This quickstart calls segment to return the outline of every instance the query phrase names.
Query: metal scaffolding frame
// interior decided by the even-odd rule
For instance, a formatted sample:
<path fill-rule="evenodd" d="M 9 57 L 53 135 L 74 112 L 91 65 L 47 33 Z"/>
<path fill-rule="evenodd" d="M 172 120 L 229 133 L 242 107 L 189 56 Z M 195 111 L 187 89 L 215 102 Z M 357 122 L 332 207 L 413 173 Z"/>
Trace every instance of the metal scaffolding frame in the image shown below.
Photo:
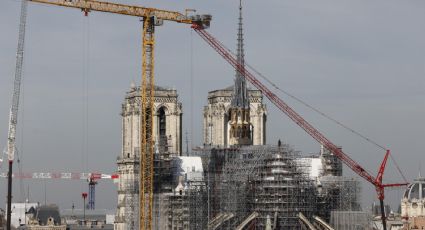
<path fill-rule="evenodd" d="M 135 180 L 130 180 L 126 181 L 125 186 L 126 186 L 125 191 L 125 200 L 126 212 L 124 215 L 126 225 L 126 229 L 130 230 L 134 230 L 139 228 L 138 218 L 135 218 L 138 216 L 139 210 L 138 206 L 139 194 L 138 178 L 133 179 Z"/>
<path fill-rule="evenodd" d="M 206 181 L 209 188 L 208 198 L 209 202 L 209 220 L 217 222 L 218 217 L 232 214 L 230 218 L 221 218 L 221 223 L 215 223 L 216 229 L 234 229 L 254 212 L 260 214 L 256 218 L 256 227 L 261 229 L 265 228 L 267 216 L 271 216 L 273 228 L 299 228 L 297 215 L 301 211 L 310 218 L 315 210 L 315 191 L 313 182 L 309 179 L 305 172 L 295 159 L 299 157 L 299 153 L 286 144 L 280 146 L 241 146 L 237 148 L 210 148 L 198 149 L 197 154 L 204 158 L 204 163 L 206 170 Z"/>
<path fill-rule="evenodd" d="M 368 229 L 370 226 L 371 221 L 372 223 L 372 217 L 369 212 L 359 211 L 332 211 L 331 214 L 331 219 L 330 223 L 335 229 L 342 230 L 349 230 Z"/>
<path fill-rule="evenodd" d="M 360 181 L 351 178 L 347 178 L 338 176 L 325 176 L 321 177 L 319 183 L 317 187 L 318 192 L 317 199 L 317 216 L 319 216 L 325 220 L 330 222 L 331 215 L 331 211 L 361 211 L 359 200 L 361 199 L 361 185 Z"/>
<path fill-rule="evenodd" d="M 208 219 L 208 210 L 206 205 L 207 203 L 207 196 L 206 185 L 204 181 L 190 181 L 186 181 L 184 189 L 177 191 L 175 191 L 170 195 L 168 200 L 169 204 L 168 229 L 188 229 L 192 230 L 203 229 L 207 229 Z"/>
<path fill-rule="evenodd" d="M 361 210 L 358 203 L 361 188 L 359 181 L 338 176 L 321 175 L 314 180 L 311 176 L 311 161 L 307 161 L 289 145 L 284 144 L 277 146 L 242 146 L 231 148 L 215 148 L 207 147 L 195 149 L 192 155 L 202 158 L 203 172 L 195 172 L 190 169 L 173 167 L 183 167 L 181 159 L 171 154 L 155 154 L 155 174 L 156 180 L 154 199 L 154 216 L 153 224 L 155 229 L 234 229 L 241 225 L 264 229 L 269 226 L 273 229 L 302 229 L 298 217 L 300 212 L 309 220 L 313 220 L 313 214 L 329 221 L 331 217 L 330 212 L 334 210 L 343 211 Z M 136 180 L 129 181 L 125 202 L 126 208 L 130 212 L 125 217 L 125 222 L 132 223 L 131 219 L 137 214 L 133 207 L 137 205 Z M 137 223 L 127 227 L 136 227 Z M 256 212 L 255 218 L 250 217 Z M 177 168 L 180 172 L 176 173 Z"/>
<path fill-rule="evenodd" d="M 261 214 L 257 220 L 257 226 L 261 229 L 266 228 L 267 215 L 272 218 L 272 227 L 276 229 L 299 229 L 298 215 L 300 211 L 310 219 L 315 211 L 315 190 L 313 182 L 309 178 L 305 169 L 306 166 L 300 165 L 295 159 L 299 157 L 299 153 L 295 151 L 288 145 L 284 145 L 280 147 L 269 149 L 269 153 L 264 160 L 264 164 L 257 166 L 259 167 L 254 186 L 255 192 L 252 200 L 254 203 L 254 210 Z"/>

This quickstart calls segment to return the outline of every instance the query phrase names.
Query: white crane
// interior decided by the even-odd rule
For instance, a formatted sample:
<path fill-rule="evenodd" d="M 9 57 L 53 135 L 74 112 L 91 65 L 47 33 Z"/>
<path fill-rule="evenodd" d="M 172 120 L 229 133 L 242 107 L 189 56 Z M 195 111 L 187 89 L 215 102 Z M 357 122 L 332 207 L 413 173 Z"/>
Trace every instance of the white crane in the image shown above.
<path fill-rule="evenodd" d="M 19 101 L 21 82 L 22 71 L 23 63 L 24 49 L 25 31 L 27 11 L 27 0 L 22 0 L 21 9 L 19 31 L 18 43 L 16 59 L 15 75 L 12 102 L 9 117 L 8 138 L 7 142 L 6 153 L 8 157 L 9 164 L 8 177 L 8 184 L 7 207 L 7 230 L 11 230 L 11 211 L 12 189 L 12 172 L 14 156 L 15 155 L 16 143 L 15 139 L 16 137 L 16 131 L 18 116 Z"/>

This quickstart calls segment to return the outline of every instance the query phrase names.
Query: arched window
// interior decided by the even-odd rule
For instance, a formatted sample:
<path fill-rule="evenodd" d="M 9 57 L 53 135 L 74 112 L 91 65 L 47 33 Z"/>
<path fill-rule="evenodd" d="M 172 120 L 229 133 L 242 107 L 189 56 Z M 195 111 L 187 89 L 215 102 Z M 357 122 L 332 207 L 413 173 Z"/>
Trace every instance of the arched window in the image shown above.
<path fill-rule="evenodd" d="M 254 139 L 254 126 L 252 125 L 249 126 L 248 135 L 253 142 Z"/>
<path fill-rule="evenodd" d="M 164 147 L 165 149 L 166 152 L 167 150 L 167 144 L 166 125 L 166 118 L 165 111 L 164 107 L 161 107 L 158 111 L 158 126 L 159 142 L 160 146 Z"/>

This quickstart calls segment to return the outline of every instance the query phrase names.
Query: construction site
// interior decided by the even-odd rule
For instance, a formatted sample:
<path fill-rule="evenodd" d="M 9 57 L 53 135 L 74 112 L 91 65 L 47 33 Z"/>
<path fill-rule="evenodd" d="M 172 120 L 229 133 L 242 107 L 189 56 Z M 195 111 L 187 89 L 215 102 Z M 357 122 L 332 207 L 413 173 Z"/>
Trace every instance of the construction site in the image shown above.
<path fill-rule="evenodd" d="M 0 174 L 2 189 L 7 196 L 5 210 L 0 209 L 0 229 L 101 229 L 128 230 L 149 229 L 192 230 L 295 229 L 328 230 L 417 229 L 425 227 L 425 180 L 420 176 L 411 184 L 393 157 L 389 149 L 297 98 L 281 90 L 275 83 L 248 64 L 245 59 L 245 24 L 244 2 L 239 0 L 233 25 L 236 47 L 227 47 L 207 30 L 214 24 L 215 14 L 199 14 L 194 8 L 181 12 L 108 1 L 92 0 L 21 0 L 20 22 L 12 103 L 10 108 L 7 144 Z M 120 150 L 114 163 L 117 167 L 107 172 L 51 172 L 45 168 L 43 173 L 23 173 L 17 149 L 19 102 L 23 68 L 25 34 L 28 8 L 30 4 L 54 7 L 53 9 L 68 8 L 81 10 L 83 16 L 87 17 L 96 12 L 140 18 L 141 30 L 141 78 L 131 82 L 120 99 L 120 125 Z M 156 29 L 166 22 L 184 24 L 231 67 L 233 77 L 219 89 L 210 89 L 202 96 L 207 102 L 201 111 L 190 111 L 190 118 L 198 115 L 203 123 L 199 125 L 201 132 L 199 144 L 189 143 L 184 108 L 180 95 L 185 93 L 174 88 L 156 84 L 155 65 Z M 356 155 L 346 153 L 344 147 L 336 144 L 298 113 L 283 100 L 278 92 L 283 93 L 378 149 L 382 154 L 373 156 L 380 162 L 372 172 L 357 161 Z M 26 201 L 17 203 L 13 183 L 19 180 L 47 181 L 51 180 L 78 181 L 88 185 L 88 190 L 80 194 L 83 201 L 82 209 L 75 209 L 73 201 L 71 210 L 65 210 L 54 204 L 48 205 L 46 191 L 44 204 L 29 201 L 29 187 Z M 304 153 L 285 139 L 292 133 L 271 137 L 270 130 L 276 125 L 269 121 L 271 117 L 287 116 L 291 122 L 315 141 L 316 150 L 312 153 Z M 101 211 L 96 203 L 97 186 L 107 181 L 114 182 L 116 193 L 112 201 L 116 202 L 116 209 Z M 400 205 L 399 211 L 393 211 L 384 201 L 386 188 L 402 189 L 405 193 L 394 202 Z M 374 193 L 365 195 L 378 203 L 369 209 L 364 207 L 364 186 L 372 187 Z M 396 168 L 399 179 L 384 180 L 387 162 Z M 88 120 L 84 120 L 83 153 L 88 144 Z M 86 81 L 83 91 L 84 96 L 88 98 Z M 27 193 L 21 184 L 18 192 Z M 82 112 L 88 114 L 88 102 Z"/>

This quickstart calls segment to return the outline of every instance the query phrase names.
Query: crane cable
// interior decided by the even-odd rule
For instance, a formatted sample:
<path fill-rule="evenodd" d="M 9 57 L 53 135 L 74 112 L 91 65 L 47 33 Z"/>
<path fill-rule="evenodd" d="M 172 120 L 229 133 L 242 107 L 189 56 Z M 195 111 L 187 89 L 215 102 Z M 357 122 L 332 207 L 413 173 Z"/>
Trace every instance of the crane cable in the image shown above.
<path fill-rule="evenodd" d="M 191 110 L 191 114 L 190 121 L 191 119 L 190 128 L 190 149 L 193 149 L 193 130 L 194 121 L 193 117 L 194 111 L 194 102 L 193 104 L 194 98 L 194 86 L 193 88 L 194 82 L 194 71 L 193 64 L 194 60 L 193 35 L 193 30 L 190 30 L 190 98 Z M 189 152 L 188 150 L 186 154 L 189 156 Z M 187 132 L 186 134 L 186 139 L 187 137 Z M 186 145 L 188 146 L 188 142 Z M 189 142 L 189 140 L 186 141 Z"/>
<path fill-rule="evenodd" d="M 88 15 L 87 17 L 83 17 L 82 36 L 83 45 L 82 54 L 82 74 L 81 105 L 81 119 L 82 117 L 81 124 L 82 128 L 81 143 L 81 171 L 88 171 L 88 166 L 89 156 L 88 145 L 89 141 L 88 134 L 88 128 L 89 124 L 88 120 L 89 114 L 89 97 L 88 93 L 89 83 L 89 64 L 90 66 L 89 59 L 90 39 L 89 32 L 90 24 Z M 86 184 L 82 182 L 81 187 L 82 193 L 85 189 L 82 187 Z"/>
<path fill-rule="evenodd" d="M 382 145 L 378 144 L 377 142 L 355 130 L 351 128 L 339 121 L 335 119 L 311 105 L 290 93 L 282 89 L 273 82 L 258 71 L 253 67 L 245 60 L 245 65 L 260 77 L 270 84 L 271 86 L 277 90 L 293 99 L 322 116 L 331 121 L 335 123 L 341 127 L 347 130 L 356 135 L 367 142 L 368 142 L 385 151 L 388 149 Z M 397 162 L 394 158 L 392 154 L 390 153 L 389 155 L 395 166 L 397 170 L 398 171 L 405 182 L 409 182 L 405 176 L 401 170 Z M 235 56 L 235 53 L 222 44 L 223 47 L 230 53 Z"/>
<path fill-rule="evenodd" d="M 85 79 L 85 110 L 85 122 L 86 122 L 85 126 L 86 150 L 85 148 L 86 154 L 86 164 L 85 171 L 88 171 L 89 165 L 89 79 L 90 75 L 89 71 L 90 65 L 90 19 L 87 15 L 86 18 L 86 32 L 85 30 L 86 35 L 85 60 L 86 66 L 84 75 Z"/>
<path fill-rule="evenodd" d="M 339 121 L 333 118 L 327 114 L 321 111 L 315 107 L 309 104 L 297 97 L 284 90 L 279 87 L 269 79 L 263 75 L 251 66 L 245 62 L 246 66 L 247 66 L 259 76 L 269 83 L 273 87 L 277 90 L 288 96 L 298 102 L 322 116 L 331 121 L 335 123 L 341 127 L 351 132 L 359 137 L 364 140 L 368 142 L 385 151 L 389 149 L 379 144 L 375 141 L 371 139 L 357 131 L 351 128 Z M 403 178 L 404 182 L 408 181 L 403 173 L 400 168 L 397 162 L 394 158 L 391 152 L 389 155 L 395 166 L 397 170 Z"/>
<path fill-rule="evenodd" d="M 339 121 L 333 118 L 332 117 L 313 106 L 309 104 L 297 97 L 284 90 L 279 87 L 269 79 L 263 75 L 251 66 L 245 62 L 246 65 L 259 76 L 269 83 L 273 87 L 277 90 L 288 96 L 298 102 L 322 116 L 331 121 L 335 123 L 341 127 L 347 130 L 356 135 L 362 139 L 368 142 L 385 151 L 389 149 L 379 144 L 375 141 L 370 138 L 351 128 Z M 391 153 L 389 154 L 391 159 L 394 163 L 397 170 L 400 174 L 405 182 L 407 182 L 407 180 L 405 176 L 401 170 L 397 162 L 394 158 L 392 154 Z"/>

